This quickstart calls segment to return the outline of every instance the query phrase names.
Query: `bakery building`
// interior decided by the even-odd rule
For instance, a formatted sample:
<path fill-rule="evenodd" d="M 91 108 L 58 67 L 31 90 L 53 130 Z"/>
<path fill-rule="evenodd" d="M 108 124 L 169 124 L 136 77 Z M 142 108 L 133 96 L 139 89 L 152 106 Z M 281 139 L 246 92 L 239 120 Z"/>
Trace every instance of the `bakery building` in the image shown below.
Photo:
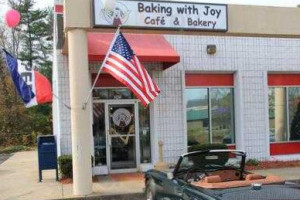
<path fill-rule="evenodd" d="M 175 163 L 179 155 L 187 152 L 188 147 L 195 144 L 224 143 L 230 148 L 247 151 L 248 157 L 263 160 L 300 159 L 300 131 L 298 127 L 300 115 L 300 8 L 289 8 L 195 3 L 191 2 L 122 0 L 114 2 L 101 0 L 88 1 L 84 0 L 66 1 L 55 0 L 55 33 L 53 80 L 53 91 L 59 98 L 55 98 L 53 104 L 53 120 L 59 155 L 76 154 L 81 161 L 90 161 L 90 157 L 82 158 L 89 153 L 93 158 L 93 174 L 102 174 L 143 171 L 150 169 L 159 161 L 159 141 L 163 142 L 163 160 L 168 163 Z M 92 98 L 85 110 L 80 107 L 87 97 L 116 30 L 116 26 L 121 25 L 122 32 L 139 59 L 161 89 L 160 95 L 149 106 L 144 107 L 131 91 L 108 74 L 102 72 L 92 92 Z"/>

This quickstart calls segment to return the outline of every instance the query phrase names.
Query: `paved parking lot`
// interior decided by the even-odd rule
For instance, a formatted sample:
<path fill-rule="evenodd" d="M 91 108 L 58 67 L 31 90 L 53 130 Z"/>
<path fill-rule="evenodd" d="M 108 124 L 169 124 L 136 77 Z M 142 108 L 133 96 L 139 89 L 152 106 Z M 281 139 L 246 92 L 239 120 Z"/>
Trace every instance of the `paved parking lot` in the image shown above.
<path fill-rule="evenodd" d="M 77 199 L 72 194 L 72 184 L 63 184 L 55 181 L 55 170 L 43 171 L 43 183 L 38 183 L 38 176 L 37 151 L 31 151 L 27 152 L 20 152 L 9 155 L 0 155 L 0 180 L 6 180 L 4 181 L 0 181 L 0 200 L 6 200 L 10 199 L 21 200 L 44 199 L 68 199 L 72 198 Z M 91 200 L 131 200 L 146 199 L 143 196 L 144 183 L 142 178 L 140 181 L 140 175 L 135 175 L 132 180 L 128 180 L 127 174 L 122 175 L 102 176 L 99 177 L 99 182 L 93 182 L 93 189 L 94 193 L 88 197 L 78 199 Z M 287 180 L 293 180 L 299 184 L 300 176 L 300 167 L 276 169 L 253 171 L 257 173 L 266 175 L 271 174 L 277 175 Z"/>
<path fill-rule="evenodd" d="M 1 164 L 8 159 L 11 155 L 12 154 L 0 154 L 0 164 Z"/>
<path fill-rule="evenodd" d="M 146 196 L 144 194 L 140 193 L 139 194 L 135 194 L 119 195 L 113 195 L 97 197 L 93 197 L 79 198 L 59 199 L 62 200 L 145 200 L 146 198 Z"/>
<path fill-rule="evenodd" d="M 63 184 L 55 180 L 55 170 L 43 170 L 43 180 L 40 184 L 38 180 L 38 160 L 36 151 L 28 151 L 26 152 L 20 152 L 12 154 L 10 158 L 0 165 L 0 180 L 6 180 L 4 181 L 0 181 L 0 200 L 6 200 L 10 199 L 19 200 L 46 199 L 63 199 L 74 198 L 72 190 L 72 184 Z M 101 200 L 127 200 L 144 199 L 137 195 L 141 195 L 143 192 L 144 184 L 143 179 L 139 180 L 137 175 L 135 180 L 117 181 L 123 177 L 118 176 L 114 176 L 110 179 L 101 176 L 98 182 L 93 182 L 93 194 L 89 195 L 89 198 L 85 197 L 80 199 L 99 199 L 99 195 Z M 122 195 L 121 197 L 116 195 Z"/>

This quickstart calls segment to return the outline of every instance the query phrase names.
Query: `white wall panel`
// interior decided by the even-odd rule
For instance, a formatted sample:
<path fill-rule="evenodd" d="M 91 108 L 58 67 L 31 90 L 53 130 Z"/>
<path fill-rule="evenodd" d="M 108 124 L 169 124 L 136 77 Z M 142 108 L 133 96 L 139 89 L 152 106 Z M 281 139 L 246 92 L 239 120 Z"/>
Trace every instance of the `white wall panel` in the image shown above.
<path fill-rule="evenodd" d="M 236 122 L 237 146 L 241 149 L 246 150 L 249 156 L 261 159 L 269 159 L 268 124 L 268 98 L 266 98 L 267 84 L 267 78 L 266 74 L 269 72 L 300 72 L 300 39 L 292 38 L 276 38 L 242 37 L 175 35 L 165 35 L 166 39 L 172 44 L 181 57 L 181 62 L 164 71 L 158 70 L 159 66 L 152 72 L 154 78 L 162 90 L 153 107 L 156 117 L 153 122 L 155 125 L 154 131 L 156 142 L 159 140 L 164 140 L 164 156 L 166 161 L 170 163 L 176 162 L 178 156 L 186 151 L 186 131 L 184 111 L 185 103 L 182 97 L 184 91 L 182 84 L 184 80 L 182 75 L 185 71 L 206 72 L 214 72 L 218 73 L 227 72 L 235 73 L 235 106 Z M 66 154 L 71 153 L 70 118 L 70 111 L 60 104 L 59 109 L 61 120 L 59 123 L 61 135 L 61 148 L 62 154 Z M 69 82 L 67 62 L 67 58 L 63 56 L 58 56 L 58 84 L 58 90 L 59 94 L 66 103 L 69 103 Z M 206 52 L 206 45 L 214 43 L 217 47 L 217 53 L 209 56 Z M 91 67 L 95 69 L 95 64 L 91 62 Z M 156 143 L 155 145 L 154 152 L 158 151 Z M 157 158 L 157 153 L 153 155 Z"/>

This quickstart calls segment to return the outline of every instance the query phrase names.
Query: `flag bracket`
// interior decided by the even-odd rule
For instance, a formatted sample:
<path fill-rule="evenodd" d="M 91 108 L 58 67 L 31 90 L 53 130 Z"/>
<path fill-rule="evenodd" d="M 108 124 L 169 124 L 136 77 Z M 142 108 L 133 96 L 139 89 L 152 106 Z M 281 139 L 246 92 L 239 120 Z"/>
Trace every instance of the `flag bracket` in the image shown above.
<path fill-rule="evenodd" d="M 55 94 L 53 92 L 52 94 L 55 98 L 59 100 L 59 102 L 63 105 L 68 109 L 71 110 L 71 107 L 62 101 L 62 99 Z"/>

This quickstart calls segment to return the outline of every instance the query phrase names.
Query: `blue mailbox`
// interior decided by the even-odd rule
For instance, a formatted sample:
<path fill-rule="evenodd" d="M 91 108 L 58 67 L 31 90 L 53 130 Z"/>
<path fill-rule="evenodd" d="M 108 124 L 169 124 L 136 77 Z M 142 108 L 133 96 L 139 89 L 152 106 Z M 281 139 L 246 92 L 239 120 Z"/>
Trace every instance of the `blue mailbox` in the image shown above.
<path fill-rule="evenodd" d="M 50 135 L 46 136 L 38 136 L 37 140 L 38 152 L 39 175 L 39 182 L 43 181 L 42 180 L 42 170 L 46 170 L 55 169 L 56 171 L 56 179 L 58 182 L 58 174 L 57 155 L 57 149 L 55 137 L 56 136 Z"/>

